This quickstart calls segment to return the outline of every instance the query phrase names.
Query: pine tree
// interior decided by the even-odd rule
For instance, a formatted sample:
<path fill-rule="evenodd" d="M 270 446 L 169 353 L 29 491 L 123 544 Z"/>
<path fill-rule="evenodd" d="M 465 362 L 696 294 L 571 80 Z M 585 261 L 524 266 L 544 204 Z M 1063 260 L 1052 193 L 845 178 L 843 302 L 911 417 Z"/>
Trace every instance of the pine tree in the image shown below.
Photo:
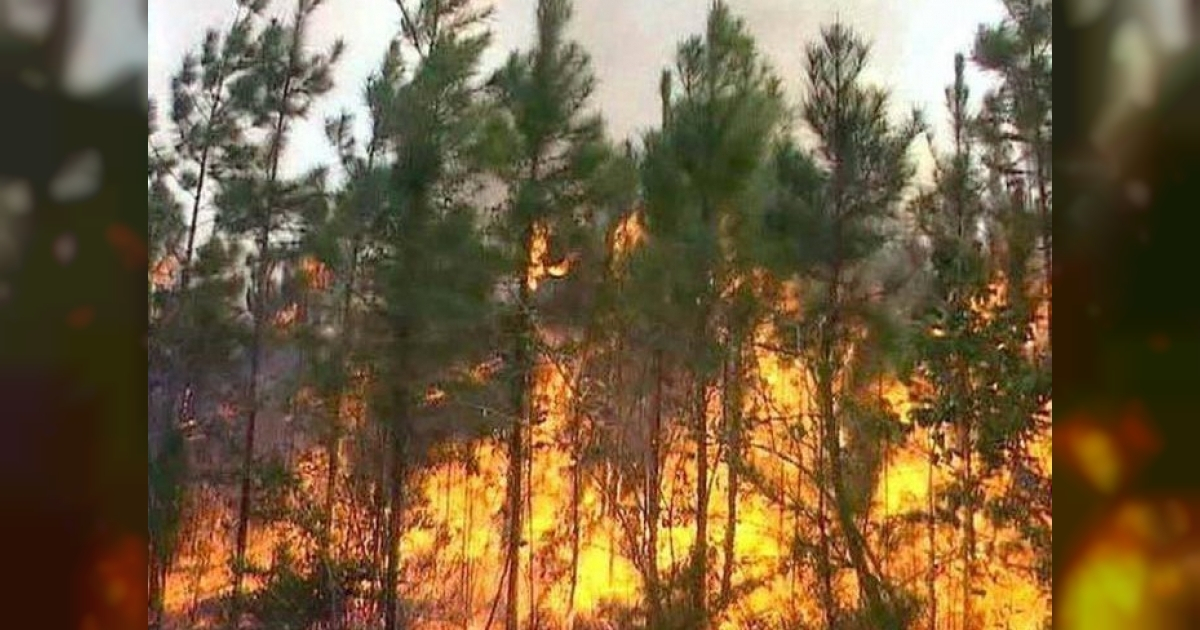
<path fill-rule="evenodd" d="M 155 418 L 149 424 L 147 527 L 150 550 L 148 595 L 152 627 L 161 627 L 166 576 L 173 559 L 182 513 L 182 491 L 186 476 L 183 466 L 182 441 L 173 422 L 174 418 L 168 408 L 167 413 L 151 413 Z M 148 249 L 152 266 L 184 231 L 182 217 L 164 180 L 168 164 L 152 151 L 148 157 Z M 153 392 L 154 376 L 162 371 L 161 357 L 155 357 L 157 348 L 151 345 L 148 349 L 148 364 Z M 149 114 L 149 136 L 153 136 L 155 130 L 153 102 Z M 151 322 L 156 313 L 151 312 Z"/>
<path fill-rule="evenodd" d="M 164 460 L 150 463 L 156 474 L 166 477 L 159 489 L 165 492 L 170 484 L 180 484 L 169 496 L 151 497 L 151 504 L 163 511 L 157 517 L 168 535 L 182 516 L 172 510 L 183 510 L 182 493 L 187 482 L 181 445 L 174 443 L 182 426 L 195 430 L 196 414 L 191 403 L 202 392 L 212 392 L 213 372 L 229 366 L 230 344 L 210 341 L 235 339 L 233 319 L 228 316 L 228 291 L 237 286 L 219 278 L 224 272 L 214 260 L 202 261 L 198 254 L 201 213 L 212 199 L 211 171 L 219 168 L 227 150 L 236 153 L 238 132 L 227 96 L 231 80 L 247 68 L 253 29 L 264 8 L 264 2 L 240 2 L 236 21 L 226 33 L 209 30 L 198 54 L 187 54 L 171 83 L 172 94 L 169 114 L 171 149 L 163 148 L 155 139 L 157 111 L 150 107 L 150 154 L 148 158 L 148 241 L 151 270 L 149 328 L 149 366 L 152 377 L 152 432 L 168 442 L 154 442 L 153 452 L 161 447 Z M 163 540 L 154 560 L 160 598 L 169 567 L 173 545 Z M 176 193 L 182 191 L 190 207 L 186 215 Z M 220 258 L 220 244 L 206 250 Z"/>
<path fill-rule="evenodd" d="M 278 243 L 278 236 L 293 229 L 300 213 L 308 206 L 324 204 L 320 170 L 295 182 L 285 180 L 278 171 L 292 124 L 306 116 L 313 102 L 332 87 L 330 72 L 344 49 L 340 41 L 328 52 L 309 55 L 305 50 L 305 33 L 312 15 L 324 0 L 297 0 L 290 26 L 274 20 L 262 30 L 243 73 L 230 85 L 230 105 L 236 113 L 235 123 L 242 130 L 233 156 L 228 150 L 219 180 L 222 188 L 215 201 L 218 208 L 216 228 L 235 238 L 250 237 L 254 246 L 246 304 L 251 320 L 249 347 L 249 375 L 243 400 L 246 422 L 233 567 L 234 578 L 231 593 L 231 619 L 236 623 L 241 613 L 242 584 L 246 566 L 246 549 L 253 504 L 252 493 L 255 460 L 254 447 L 257 418 L 262 404 L 259 379 L 273 316 L 279 292 L 273 289 L 275 274 L 290 245 Z M 265 137 L 261 144 L 245 139 L 253 136 L 258 131 Z"/>
<path fill-rule="evenodd" d="M 1000 391 L 999 421 L 989 426 L 989 434 L 981 437 L 982 457 L 990 462 L 1007 461 L 1019 483 L 1014 483 L 1008 496 L 988 506 L 993 518 L 1017 526 L 1040 559 L 1044 559 L 1035 573 L 1044 586 L 1049 580 L 1051 505 L 1049 476 L 1032 461 L 1027 446 L 1034 436 L 1048 431 L 1046 406 L 1050 398 L 1052 362 L 1053 198 L 1052 3 L 1046 0 L 1005 0 L 1006 15 L 999 25 L 979 27 L 971 60 L 1002 80 L 999 88 L 985 96 L 984 109 L 975 130 L 985 149 L 983 160 L 989 171 L 995 241 L 1000 245 L 997 263 L 1003 272 L 1006 301 L 989 326 L 995 345 L 1008 349 L 994 365 L 998 382 L 1007 384 Z M 1031 276 L 1030 256 L 1040 253 L 1040 273 Z M 1041 281 L 1037 299 L 1031 299 L 1031 282 Z M 1032 363 L 1022 352 L 1032 347 Z"/>
<path fill-rule="evenodd" d="M 189 515 L 187 508 L 193 480 L 188 462 L 189 454 L 183 439 L 190 436 L 221 439 L 219 428 L 210 424 L 198 401 L 222 396 L 225 383 L 222 375 L 234 368 L 233 356 L 241 347 L 242 328 L 232 315 L 245 287 L 238 269 L 239 249 L 218 234 L 194 249 L 188 266 L 190 279 L 186 290 L 179 286 L 177 276 L 190 231 L 174 188 L 168 183 L 175 174 L 173 160 L 155 149 L 149 160 L 148 203 L 148 250 L 151 273 L 147 338 L 150 387 L 149 517 L 152 552 L 151 569 L 156 598 L 151 602 L 159 608 L 183 522 Z"/>
<path fill-rule="evenodd" d="M 521 512 L 526 504 L 525 474 L 532 421 L 529 394 L 533 385 L 532 372 L 538 361 L 536 296 L 540 285 L 529 277 L 530 266 L 558 263 L 577 245 L 591 219 L 613 155 L 604 140 L 603 120 L 587 111 L 595 83 L 587 53 L 576 43 L 566 39 L 566 28 L 573 10 L 569 0 L 539 0 L 536 16 L 536 42 L 530 51 L 513 54 L 488 82 L 502 113 L 491 124 L 493 170 L 506 187 L 507 197 L 496 228 L 505 261 L 509 313 L 505 332 L 511 345 L 506 358 L 511 423 L 507 434 L 509 465 L 507 480 L 504 580 L 506 586 L 505 629 L 517 630 L 519 610 L 520 555 L 523 549 Z M 533 260 L 537 251 L 545 251 L 542 260 Z"/>
<path fill-rule="evenodd" d="M 770 188 L 767 196 L 764 226 L 768 236 L 763 243 L 768 249 L 768 268 L 772 270 L 777 284 L 798 282 L 800 271 L 809 269 L 814 248 L 809 243 L 813 231 L 814 208 L 821 203 L 829 179 L 812 154 L 803 150 L 791 138 L 785 138 L 772 149 Z M 791 513 L 793 530 L 786 546 L 790 549 L 789 565 L 794 589 L 800 572 L 815 560 L 818 583 L 816 589 L 827 623 L 837 613 L 832 590 L 832 574 L 829 570 L 828 533 L 820 529 L 821 522 L 815 523 L 819 537 L 816 546 L 808 540 L 810 531 L 801 526 L 808 524 L 811 510 L 804 492 L 807 482 L 820 486 L 821 481 L 805 462 L 805 438 L 811 434 L 809 415 L 800 407 L 796 416 L 783 419 L 788 437 L 786 460 L 795 471 L 794 482 L 789 483 L 788 474 L 777 480 L 757 467 L 751 468 L 754 484 L 783 510 Z M 776 331 L 776 351 L 782 356 L 794 358 L 803 356 L 801 324 L 792 309 L 782 308 L 771 314 L 769 320 Z M 819 494 L 817 515 L 823 518 L 824 496 Z"/>
<path fill-rule="evenodd" d="M 1002 86 L 985 97 L 985 117 L 991 119 L 982 128 L 989 142 L 998 146 L 995 160 L 989 167 L 1000 171 L 1014 191 L 1022 204 L 1032 209 L 1036 214 L 1042 263 L 1042 301 L 1046 309 L 1046 324 L 1048 328 L 1051 296 L 1053 216 L 1052 211 L 1052 144 L 1053 140 L 1052 91 L 1052 3 L 1048 0 L 1004 0 L 1006 15 L 999 25 L 980 26 L 971 59 L 984 70 L 1000 76 Z"/>
<path fill-rule="evenodd" d="M 209 29 L 198 52 L 186 54 L 177 73 L 172 78 L 167 147 L 156 141 L 155 108 L 151 108 L 149 233 L 151 271 L 159 276 L 152 281 L 151 328 L 156 333 L 162 358 L 170 360 L 155 369 L 164 380 L 164 396 L 176 416 L 185 413 L 184 398 L 190 396 L 191 380 L 206 371 L 213 354 L 184 352 L 182 348 L 169 348 L 163 335 L 202 336 L 209 332 L 198 329 L 190 310 L 203 309 L 191 296 L 203 212 L 209 208 L 213 195 L 211 182 L 214 169 L 219 171 L 225 158 L 235 159 L 243 149 L 228 91 L 234 79 L 247 71 L 254 48 L 253 42 L 266 2 L 239 2 L 237 17 L 226 33 Z M 176 196 L 181 192 L 187 205 L 186 212 Z"/>
<path fill-rule="evenodd" d="M 956 462 L 956 484 L 946 495 L 952 506 L 960 506 L 962 586 L 959 598 L 962 627 L 975 625 L 972 613 L 976 545 L 975 516 L 980 507 L 980 488 L 975 467 L 977 433 L 987 420 L 979 389 L 979 360 L 991 353 L 981 329 L 985 324 L 981 311 L 991 292 L 986 254 L 981 237 L 983 209 L 971 135 L 971 116 L 967 109 L 969 96 L 964 77 L 964 59 L 960 54 L 955 60 L 955 83 L 946 91 L 951 120 L 953 151 L 939 166 L 938 189 L 932 196 L 922 200 L 920 218 L 931 247 L 932 277 L 929 313 L 922 321 L 917 343 L 920 362 L 917 404 L 914 418 L 933 435 L 934 461 Z M 954 440 L 948 447 L 946 437 Z"/>
<path fill-rule="evenodd" d="M 379 315 L 386 331 L 383 355 L 374 358 L 380 366 L 374 413 L 385 423 L 389 451 L 387 550 L 382 599 L 386 630 L 394 630 L 401 625 L 397 594 L 401 568 L 400 543 L 405 507 L 413 501 L 405 494 L 406 483 L 438 436 L 422 423 L 423 400 L 429 388 L 450 378 L 452 370 L 488 351 L 488 347 L 466 342 L 486 333 L 495 275 L 494 255 L 482 239 L 482 216 L 473 200 L 478 196 L 482 162 L 480 153 L 486 112 L 473 81 L 491 34 L 482 25 L 489 11 L 473 9 L 468 2 L 426 1 L 411 11 L 404 4 L 403 42 L 419 59 L 409 74 L 385 69 L 381 76 L 399 79 L 398 83 L 378 85 L 378 111 L 385 146 L 396 155 L 389 170 L 381 212 L 373 221 L 368 244 L 378 257 L 370 281 L 384 302 Z"/>
<path fill-rule="evenodd" d="M 179 253 L 179 285 L 183 291 L 188 287 L 191 274 L 191 266 L 201 222 L 201 212 L 212 197 L 210 182 L 214 168 L 218 170 L 225 152 L 236 153 L 243 148 L 239 143 L 240 130 L 235 120 L 237 113 L 231 100 L 229 90 L 238 77 L 249 71 L 256 40 L 267 3 L 263 0 L 243 0 L 238 3 L 237 17 L 228 32 L 222 33 L 214 29 L 207 32 L 198 54 L 186 54 L 179 70 L 172 79 L 170 118 L 175 136 L 172 165 L 179 185 L 190 199 L 190 205 L 184 251 Z"/>
<path fill-rule="evenodd" d="M 725 449 L 730 473 L 729 509 L 719 605 L 725 605 L 730 595 L 736 517 L 740 443 L 740 371 L 728 369 L 742 352 L 742 342 L 749 329 L 748 321 L 733 305 L 746 300 L 750 282 L 746 282 L 758 207 L 756 184 L 783 116 L 779 84 L 759 55 L 743 21 L 733 16 L 726 4 L 718 2 L 712 6 L 704 36 L 691 38 L 680 45 L 676 61 L 679 90 L 675 92 L 665 78 L 662 86 L 669 108 L 662 132 L 648 136 L 644 172 L 649 256 L 667 257 L 648 264 L 672 266 L 659 271 L 660 293 L 667 301 L 662 317 L 669 318 L 672 334 L 684 336 L 691 383 L 689 419 L 696 452 L 695 507 L 696 541 L 692 552 L 690 602 L 699 625 L 706 625 L 710 614 L 707 587 L 708 566 L 709 438 L 707 397 L 711 388 L 719 388 L 724 398 Z"/>
<path fill-rule="evenodd" d="M 890 235 L 895 234 L 894 213 L 914 171 L 906 156 L 910 145 L 922 128 L 916 116 L 898 127 L 888 121 L 888 93 L 862 84 L 862 77 L 870 47 L 846 26 L 837 24 L 823 29 L 820 40 L 806 50 L 809 93 L 802 107 L 803 117 L 818 139 L 818 157 L 827 171 L 827 184 L 817 203 L 801 208 L 797 223 L 809 226 L 805 264 L 796 266 L 805 290 L 806 315 L 800 327 L 805 366 L 815 386 L 815 400 L 818 423 L 818 527 L 821 538 L 819 569 L 827 627 L 837 626 L 837 609 L 832 590 L 831 542 L 826 513 L 829 503 L 865 599 L 865 612 L 872 627 L 899 628 L 905 623 L 901 601 L 880 576 L 880 570 L 855 519 L 855 493 L 850 485 L 842 441 L 843 429 L 850 433 L 860 421 L 855 392 L 872 372 L 856 361 L 878 361 L 879 346 L 870 346 L 886 332 L 879 296 L 896 288 L 872 276 L 870 263 L 882 253 Z"/>
<path fill-rule="evenodd" d="M 930 241 L 932 272 L 930 296 L 917 340 L 918 365 L 914 419 L 929 430 L 935 442 L 935 461 L 954 466 L 955 481 L 941 496 L 946 504 L 935 508 L 955 517 L 961 533 L 961 591 L 958 595 L 962 626 L 975 625 L 974 602 L 978 594 L 976 516 L 987 509 L 997 524 L 1014 524 L 1014 510 L 1024 511 L 1027 522 L 1037 522 L 1038 488 L 1028 445 L 1041 427 L 1037 412 L 1049 397 L 1039 363 L 1027 352 L 1033 340 L 1028 271 L 1036 233 L 1032 217 L 1022 211 L 1022 204 L 999 190 L 1000 172 L 979 173 L 981 159 L 975 155 L 974 118 L 967 110 L 968 93 L 963 76 L 965 62 L 961 55 L 955 59 L 956 81 L 946 92 L 953 133 L 953 152 L 940 162 L 937 189 L 919 203 L 923 230 Z M 1018 480 L 1006 496 L 987 501 L 981 483 L 1006 471 Z M 1012 502 L 1019 495 L 1022 509 Z"/>
<path fill-rule="evenodd" d="M 301 248 L 313 265 L 306 271 L 308 284 L 301 340 L 306 351 L 309 368 L 304 378 L 316 393 L 316 430 L 322 434 L 326 456 L 325 503 L 322 509 L 318 553 L 330 602 L 329 620 L 338 628 L 341 622 L 342 573 L 349 567 L 336 556 L 333 547 L 337 526 L 335 517 L 343 469 L 342 447 L 347 437 L 367 441 L 366 433 L 353 433 L 342 418 L 346 404 L 362 395 L 370 358 L 363 337 L 365 309 L 363 294 L 366 288 L 368 235 L 373 224 L 378 222 L 385 196 L 388 172 L 383 147 L 387 139 L 381 125 L 391 101 L 382 96 L 396 87 L 400 69 L 399 46 L 392 45 L 380 71 L 369 79 L 365 93 L 373 129 L 361 155 L 353 131 L 353 118 L 348 112 L 326 121 L 326 135 L 337 150 L 339 165 L 347 183 L 335 194 L 330 213 L 306 218 Z"/>

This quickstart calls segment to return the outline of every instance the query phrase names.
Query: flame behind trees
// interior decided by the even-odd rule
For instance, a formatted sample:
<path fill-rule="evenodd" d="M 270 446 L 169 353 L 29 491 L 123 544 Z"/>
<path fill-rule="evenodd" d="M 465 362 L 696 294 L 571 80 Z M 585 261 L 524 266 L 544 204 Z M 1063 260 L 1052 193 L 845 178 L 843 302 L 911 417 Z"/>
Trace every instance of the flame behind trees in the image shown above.
<path fill-rule="evenodd" d="M 644 256 L 635 258 L 633 275 L 650 285 L 644 288 L 653 300 L 641 302 L 659 328 L 655 361 L 661 365 L 668 354 L 690 389 L 687 424 L 693 441 L 695 529 L 690 557 L 689 611 L 692 625 L 707 625 L 711 607 L 722 608 L 730 595 L 733 562 L 726 559 L 716 599 L 709 596 L 710 439 L 712 407 L 721 420 L 717 449 L 731 465 L 723 547 L 727 554 L 736 541 L 742 403 L 738 393 L 744 377 L 742 369 L 755 302 L 738 278 L 748 273 L 753 262 L 758 188 L 754 184 L 782 122 L 783 106 L 779 83 L 759 55 L 744 23 L 723 3 L 714 3 L 703 35 L 682 42 L 676 55 L 677 91 L 665 74 L 663 85 L 663 129 L 647 137 L 643 171 L 647 243 Z M 648 513 L 657 514 L 660 506 L 650 505 Z M 655 435 L 664 430 L 656 420 Z M 660 484 L 653 474 L 647 483 Z"/>
<path fill-rule="evenodd" d="M 1046 592 L 1030 570 L 1049 558 L 1036 525 L 1012 506 L 1048 504 L 1049 458 L 1032 450 L 1044 441 L 1041 384 L 1029 358 L 1031 313 L 1021 257 L 1032 250 L 1010 196 L 993 191 L 993 163 L 969 155 L 969 124 L 930 193 L 906 204 L 918 120 L 889 123 L 887 94 L 859 79 L 869 48 L 844 25 L 830 26 L 806 51 L 809 89 L 800 113 L 818 141 L 810 150 L 789 139 L 787 102 L 744 25 L 723 3 L 715 3 L 703 34 L 685 41 L 661 84 L 663 124 L 623 157 L 606 142 L 600 118 L 588 113 L 593 82 L 583 50 L 566 38 L 569 2 L 540 1 L 535 46 L 513 56 L 485 83 L 475 69 L 489 41 L 480 11 L 458 0 L 401 4 L 403 35 L 368 88 L 373 136 L 359 155 L 347 117 L 329 121 L 347 183 L 324 203 L 292 204 L 291 193 L 318 190 L 297 184 L 279 207 L 302 228 L 298 244 L 280 244 L 278 257 L 300 260 L 306 287 L 264 305 L 264 322 L 288 312 L 290 326 L 262 336 L 267 374 L 276 355 L 299 347 L 313 369 L 301 371 L 298 389 L 263 376 L 261 432 L 290 436 L 274 483 L 256 468 L 254 523 L 246 547 L 250 612 L 261 623 L 399 628 L 777 627 L 868 628 L 1039 627 L 1047 611 Z M 196 627 L 205 616 L 198 606 L 233 577 L 205 570 L 203 560 L 234 555 L 226 543 L 204 547 L 195 532 L 231 509 L 197 501 L 202 491 L 229 502 L 238 493 L 188 466 L 169 473 L 194 477 L 180 496 L 158 492 L 185 514 L 182 526 L 159 514 L 166 539 L 155 557 L 167 616 Z M 199 433 L 242 428 L 239 415 L 221 418 L 187 395 Z M 916 259 L 900 218 L 908 210 L 919 211 L 931 256 Z M 236 171 L 217 169 L 210 181 L 224 204 L 240 202 Z M 239 261 L 213 255 L 222 268 L 197 272 L 194 291 L 235 273 Z M 975 222 L 1006 247 L 972 247 Z M 956 122 L 966 118 L 960 80 L 949 101 Z M 170 186 L 152 191 L 160 214 L 170 214 Z M 490 209 L 479 202 L 497 184 L 503 199 Z M 186 382 L 200 384 L 209 367 L 196 364 Z M 177 222 L 162 220 L 160 233 L 187 234 Z M 203 438 L 184 442 L 195 461 Z M 214 469 L 241 472 L 218 456 Z M 211 309 L 236 308 L 225 294 Z"/>

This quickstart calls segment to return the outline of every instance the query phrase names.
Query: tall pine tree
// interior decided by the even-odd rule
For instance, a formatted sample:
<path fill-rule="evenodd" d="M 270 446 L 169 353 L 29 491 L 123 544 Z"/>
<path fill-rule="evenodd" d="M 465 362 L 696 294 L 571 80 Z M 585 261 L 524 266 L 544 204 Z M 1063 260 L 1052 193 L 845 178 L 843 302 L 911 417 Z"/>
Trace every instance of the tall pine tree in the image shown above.
<path fill-rule="evenodd" d="M 482 25 L 489 11 L 473 8 L 469 2 L 423 1 L 413 10 L 403 3 L 403 51 L 418 57 L 409 73 L 383 71 L 399 79 L 394 85 L 380 84 L 378 115 L 386 148 L 394 153 L 379 213 L 368 223 L 373 227 L 366 243 L 376 256 L 371 284 L 382 299 L 383 353 L 372 358 L 378 366 L 373 413 L 383 422 L 388 441 L 388 514 L 382 606 L 386 630 L 404 626 L 397 597 L 401 569 L 400 544 L 405 508 L 412 503 L 406 484 L 439 435 L 420 420 L 427 413 L 423 402 L 429 388 L 451 377 L 452 371 L 489 350 L 486 346 L 467 342 L 485 337 L 496 271 L 494 254 L 482 239 L 482 214 L 476 204 L 481 172 L 480 149 L 486 106 L 479 98 L 475 80 L 481 56 L 492 36 Z"/>
<path fill-rule="evenodd" d="M 879 257 L 890 238 L 896 234 L 895 212 L 913 173 L 907 150 L 923 127 L 916 115 L 898 126 L 889 121 L 887 92 L 863 83 L 862 77 L 869 55 L 869 45 L 840 22 L 822 30 L 820 40 L 806 48 L 808 93 L 802 107 L 803 117 L 816 136 L 818 161 L 827 172 L 827 183 L 816 204 L 798 206 L 797 223 L 808 226 L 805 250 L 794 270 L 804 290 L 805 315 L 798 329 L 805 367 L 814 386 L 819 446 L 817 468 L 820 590 L 828 628 L 838 626 L 838 608 L 833 589 L 835 572 L 829 515 L 833 516 L 863 594 L 864 623 L 873 628 L 900 628 L 906 623 L 902 602 L 882 578 L 878 559 L 874 557 L 855 516 L 863 507 L 851 484 L 842 435 L 851 438 L 861 410 L 855 408 L 855 392 L 870 370 L 863 369 L 882 349 L 875 340 L 884 338 L 886 304 L 879 299 L 897 287 L 878 278 L 870 263 Z"/>
<path fill-rule="evenodd" d="M 262 31 L 247 61 L 247 70 L 230 85 L 230 97 L 240 131 L 237 155 L 227 157 L 219 179 L 221 190 L 215 201 L 218 208 L 216 229 L 234 238 L 252 240 L 254 255 L 249 261 L 249 284 L 245 303 L 250 316 L 251 332 L 248 346 L 249 372 L 242 404 L 246 420 L 233 567 L 230 615 L 235 623 L 241 613 L 242 585 L 246 567 L 246 553 L 253 501 L 256 426 L 262 403 L 259 381 L 271 331 L 271 319 L 280 301 L 274 282 L 280 263 L 293 248 L 290 242 L 279 242 L 279 236 L 295 230 L 296 220 L 305 208 L 324 203 L 320 171 L 291 182 L 280 174 L 280 164 L 293 124 L 307 115 L 312 104 L 332 87 L 331 71 L 344 49 L 340 40 L 327 53 L 307 53 L 305 35 L 312 16 L 324 0 L 297 0 L 290 25 L 273 19 Z"/>
<path fill-rule="evenodd" d="M 602 118 L 589 111 L 595 83 L 587 53 L 576 43 L 567 39 L 566 29 L 573 10 L 569 0 L 539 0 L 536 13 L 536 42 L 530 51 L 513 54 L 488 82 L 501 112 L 492 120 L 490 154 L 507 196 L 495 227 L 505 264 L 507 340 L 506 372 L 510 396 L 507 412 L 512 421 L 507 433 L 509 466 L 507 482 L 505 543 L 503 580 L 506 586 L 505 630 L 518 630 L 522 550 L 530 547 L 522 539 L 522 515 L 527 491 L 525 480 L 532 423 L 531 393 L 533 370 L 539 360 L 537 332 L 539 283 L 529 274 L 532 267 L 560 262 L 580 241 L 597 208 L 595 202 L 614 156 L 605 141 Z"/>
<path fill-rule="evenodd" d="M 646 198 L 647 252 L 639 255 L 645 264 L 655 267 L 663 317 L 669 318 L 671 334 L 684 336 L 684 363 L 689 366 L 691 387 L 688 417 L 695 450 L 695 538 L 689 570 L 689 603 L 700 627 L 709 623 L 708 574 L 709 449 L 708 398 L 713 389 L 726 398 L 722 403 L 730 484 L 720 604 L 729 598 L 736 527 L 740 399 L 736 385 L 740 372 L 726 384 L 729 364 L 736 364 L 749 325 L 735 316 L 734 303 L 747 297 L 749 264 L 759 202 L 757 183 L 782 120 L 783 109 L 779 83 L 759 55 L 743 21 L 733 15 L 726 4 L 717 1 L 710 10 L 705 34 L 682 42 L 676 57 L 677 91 L 664 79 L 664 106 L 670 106 L 662 131 L 647 136 L 643 179 Z"/>

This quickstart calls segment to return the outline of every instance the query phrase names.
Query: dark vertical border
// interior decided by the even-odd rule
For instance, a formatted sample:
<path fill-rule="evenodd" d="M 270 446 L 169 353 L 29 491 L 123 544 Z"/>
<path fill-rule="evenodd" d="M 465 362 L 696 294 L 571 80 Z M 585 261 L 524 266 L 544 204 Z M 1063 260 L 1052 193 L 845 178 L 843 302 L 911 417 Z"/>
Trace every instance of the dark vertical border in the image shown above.
<path fill-rule="evenodd" d="M 0 98 L 0 162 L 5 170 L 36 176 L 33 159 L 65 147 L 94 149 L 100 155 L 103 175 L 100 188 L 84 200 L 59 204 L 41 195 L 32 212 L 21 265 L 4 273 L 5 299 L 0 302 L 0 507 L 0 554 L 8 568 L 0 574 L 0 628 L 78 629 L 135 628 L 145 616 L 145 522 L 143 513 L 145 456 L 141 439 L 146 426 L 146 219 L 141 177 L 145 167 L 145 69 L 104 95 L 83 101 L 55 95 L 18 99 L 10 76 L 0 76 L 0 87 L 10 98 Z M 74 8 L 81 12 L 106 10 L 100 2 Z"/>
<path fill-rule="evenodd" d="M 1194 34 L 1189 53 L 1165 63 L 1163 84 L 1152 107 L 1130 119 L 1105 155 L 1091 145 L 1091 133 L 1107 103 L 1113 36 L 1125 17 L 1136 9 L 1132 0 L 1111 3 L 1102 15 L 1082 28 L 1069 27 L 1063 0 L 1054 3 L 1054 37 L 1058 55 L 1054 89 L 1056 128 L 1055 306 L 1055 460 L 1055 604 L 1073 560 L 1121 506 L 1137 505 L 1160 511 L 1167 505 L 1193 506 L 1200 512 L 1198 452 L 1200 421 L 1200 279 L 1195 258 L 1200 242 L 1200 88 L 1200 43 Z M 1085 483 L 1074 455 L 1078 428 L 1107 432 L 1123 469 L 1119 489 L 1101 493 Z M 1193 528 L 1176 545 L 1176 555 L 1200 545 L 1200 529 Z M 1170 538 L 1161 512 L 1150 512 L 1159 536 Z M 1184 625 L 1200 623 L 1200 609 L 1189 618 Z"/>

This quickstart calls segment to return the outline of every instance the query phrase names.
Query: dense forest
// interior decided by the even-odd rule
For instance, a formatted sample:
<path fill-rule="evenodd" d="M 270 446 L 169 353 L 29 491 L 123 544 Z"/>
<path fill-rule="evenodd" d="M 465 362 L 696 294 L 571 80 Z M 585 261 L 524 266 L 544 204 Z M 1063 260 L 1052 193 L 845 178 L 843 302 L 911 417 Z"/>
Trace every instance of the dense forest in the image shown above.
<path fill-rule="evenodd" d="M 1049 0 L 1003 0 L 1005 19 L 979 27 L 973 48 L 929 68 L 946 74 L 945 109 L 897 117 L 893 95 L 865 79 L 872 45 L 845 23 L 831 23 L 795 51 L 804 58 L 803 94 L 789 98 L 743 21 L 723 2 L 712 3 L 703 31 L 682 41 L 660 80 L 661 121 L 632 140 L 611 140 L 592 96 L 596 83 L 587 51 L 569 38 L 570 0 L 538 0 L 534 41 L 491 70 L 480 61 L 492 44 L 487 7 L 467 0 L 398 0 L 403 26 L 363 93 L 367 126 L 348 114 L 325 121 L 338 160 L 293 177 L 279 169 L 293 132 L 331 88 L 344 45 L 314 51 L 305 38 L 320 0 L 297 0 L 288 20 L 272 19 L 268 0 L 240 0 L 231 28 L 211 32 L 177 67 L 169 102 L 152 103 L 149 139 L 150 294 L 149 583 L 152 628 L 786 629 L 1044 628 L 1051 618 L 1050 298 L 1051 232 L 1051 9 Z M 971 64 L 995 80 L 985 95 L 972 99 L 965 74 Z M 935 153 L 934 177 L 918 178 L 915 154 Z"/>

